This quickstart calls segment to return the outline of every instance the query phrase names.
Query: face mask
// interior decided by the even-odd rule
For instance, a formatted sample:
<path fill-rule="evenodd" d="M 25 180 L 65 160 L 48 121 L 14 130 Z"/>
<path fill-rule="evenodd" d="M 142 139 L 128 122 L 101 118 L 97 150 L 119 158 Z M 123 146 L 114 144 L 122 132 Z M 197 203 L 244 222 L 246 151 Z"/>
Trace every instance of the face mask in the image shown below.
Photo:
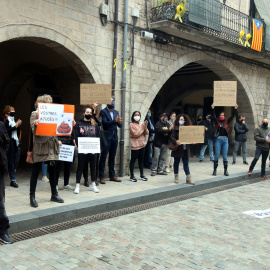
<path fill-rule="evenodd" d="M 264 122 L 263 125 L 263 127 L 267 128 L 268 127 L 268 123 Z"/>
<path fill-rule="evenodd" d="M 8 114 L 12 117 L 15 117 L 15 112 L 10 112 L 10 114 Z"/>
<path fill-rule="evenodd" d="M 140 116 L 134 116 L 134 120 L 137 121 L 141 120 L 140 119 Z"/>
<path fill-rule="evenodd" d="M 220 116 L 219 119 L 220 121 L 224 121 L 225 119 L 225 117 L 224 116 Z"/>
<path fill-rule="evenodd" d="M 151 117 L 151 113 L 146 114 L 149 116 L 147 117 Z"/>
<path fill-rule="evenodd" d="M 180 120 L 179 123 L 180 127 L 181 126 L 186 122 L 181 120 Z"/>
<path fill-rule="evenodd" d="M 88 114 L 85 114 L 85 118 L 88 120 L 91 119 L 92 115 Z"/>

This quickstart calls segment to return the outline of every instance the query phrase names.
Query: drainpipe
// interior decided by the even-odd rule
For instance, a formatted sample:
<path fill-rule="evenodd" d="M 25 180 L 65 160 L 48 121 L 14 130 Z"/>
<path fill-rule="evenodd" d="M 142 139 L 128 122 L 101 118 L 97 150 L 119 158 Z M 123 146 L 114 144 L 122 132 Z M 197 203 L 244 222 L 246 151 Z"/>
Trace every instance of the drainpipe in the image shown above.
<path fill-rule="evenodd" d="M 125 112 L 126 92 L 126 74 L 127 54 L 127 42 L 128 22 L 128 0 L 125 0 L 124 5 L 124 33 L 123 54 L 123 59 L 122 72 L 121 93 L 121 115 L 123 119 L 122 128 L 121 127 L 120 138 L 120 177 L 123 177 L 124 167 L 124 148 L 125 120 Z"/>

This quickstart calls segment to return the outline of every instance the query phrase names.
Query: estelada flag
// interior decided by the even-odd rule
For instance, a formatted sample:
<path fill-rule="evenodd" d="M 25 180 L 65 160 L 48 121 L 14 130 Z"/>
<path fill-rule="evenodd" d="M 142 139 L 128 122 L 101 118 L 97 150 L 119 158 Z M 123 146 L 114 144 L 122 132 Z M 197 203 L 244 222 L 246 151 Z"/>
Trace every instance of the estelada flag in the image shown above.
<path fill-rule="evenodd" d="M 256 19 L 253 19 L 253 37 L 251 49 L 261 52 L 262 45 L 263 31 L 263 26 L 262 22 Z"/>

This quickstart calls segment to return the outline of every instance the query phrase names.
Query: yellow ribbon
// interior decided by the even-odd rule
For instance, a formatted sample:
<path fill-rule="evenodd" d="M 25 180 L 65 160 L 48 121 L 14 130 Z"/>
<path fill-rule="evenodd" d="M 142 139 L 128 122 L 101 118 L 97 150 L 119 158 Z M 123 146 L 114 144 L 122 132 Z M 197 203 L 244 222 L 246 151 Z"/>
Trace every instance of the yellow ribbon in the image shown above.
<path fill-rule="evenodd" d="M 124 63 L 124 69 L 122 70 L 126 70 L 126 66 L 127 62 L 126 60 Z"/>
<path fill-rule="evenodd" d="M 242 29 L 239 33 L 239 41 L 243 46 L 243 42 L 242 39 L 245 33 Z"/>
<path fill-rule="evenodd" d="M 246 38 L 245 45 L 243 46 L 248 47 L 246 46 L 250 47 L 250 43 L 248 42 L 251 37 L 251 34 L 250 33 L 246 35 Z"/>
<path fill-rule="evenodd" d="M 117 63 L 117 59 L 114 59 L 114 64 L 113 68 L 115 68 Z"/>
<path fill-rule="evenodd" d="M 180 18 L 179 19 L 179 20 L 182 24 L 181 14 L 182 15 L 184 11 L 184 6 L 185 5 L 181 4 L 177 6 L 176 9 L 177 12 L 174 19 Z"/>

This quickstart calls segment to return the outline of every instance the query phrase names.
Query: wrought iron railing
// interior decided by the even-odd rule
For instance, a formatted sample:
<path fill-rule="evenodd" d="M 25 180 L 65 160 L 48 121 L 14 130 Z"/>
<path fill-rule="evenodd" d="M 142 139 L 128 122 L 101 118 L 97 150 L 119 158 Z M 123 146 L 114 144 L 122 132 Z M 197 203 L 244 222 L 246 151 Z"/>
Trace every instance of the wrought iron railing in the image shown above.
<path fill-rule="evenodd" d="M 184 1 L 178 0 L 152 0 L 151 15 L 151 21 L 155 22 L 163 20 L 172 20 L 185 26 L 189 26 L 203 32 L 231 42 L 237 44 L 244 46 L 246 39 L 246 35 L 251 34 L 251 38 L 247 41 L 251 46 L 252 42 L 252 36 L 253 18 L 218 1 L 214 0 L 188 0 Z M 177 6 L 184 2 L 185 11 L 181 15 L 181 23 L 179 17 L 175 18 L 177 11 Z M 262 51 L 266 50 L 265 49 L 264 43 L 265 39 L 265 23 L 263 23 L 264 28 L 263 35 Z M 242 37 L 243 45 L 239 40 L 241 30 L 244 34 Z M 212 6 L 214 2 L 217 6 Z"/>

